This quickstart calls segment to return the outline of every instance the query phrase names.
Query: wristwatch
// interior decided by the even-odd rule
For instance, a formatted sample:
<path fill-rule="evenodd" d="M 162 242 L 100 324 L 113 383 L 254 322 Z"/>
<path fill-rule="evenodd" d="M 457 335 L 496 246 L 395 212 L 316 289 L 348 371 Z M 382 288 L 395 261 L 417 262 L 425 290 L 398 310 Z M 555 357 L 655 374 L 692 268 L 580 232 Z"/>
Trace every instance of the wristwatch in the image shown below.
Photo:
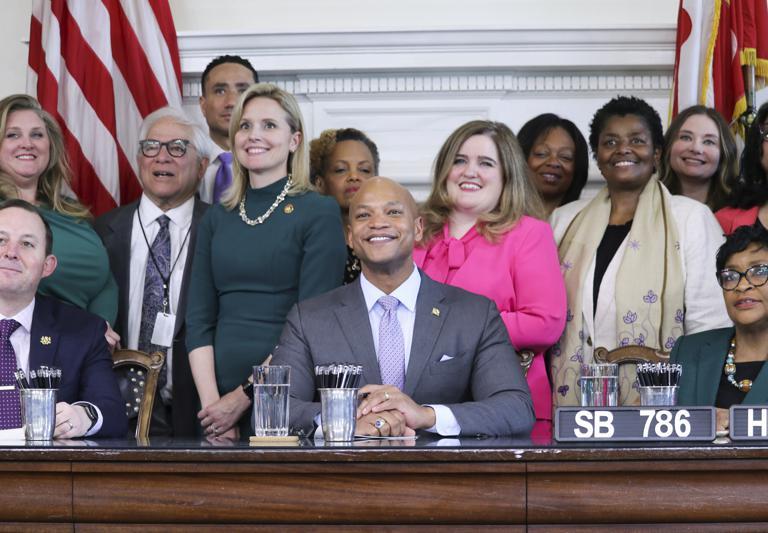
<path fill-rule="evenodd" d="M 83 407 L 91 423 L 85 433 L 88 433 L 94 426 L 98 420 L 98 413 L 96 409 L 92 404 L 85 402 L 76 404 Z"/>

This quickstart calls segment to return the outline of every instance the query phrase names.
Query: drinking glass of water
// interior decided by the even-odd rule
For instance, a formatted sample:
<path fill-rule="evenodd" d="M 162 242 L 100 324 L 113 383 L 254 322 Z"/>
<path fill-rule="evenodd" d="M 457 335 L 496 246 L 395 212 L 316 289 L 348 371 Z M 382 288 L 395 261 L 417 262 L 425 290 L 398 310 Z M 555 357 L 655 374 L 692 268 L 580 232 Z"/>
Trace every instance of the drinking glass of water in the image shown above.
<path fill-rule="evenodd" d="M 254 436 L 259 437 L 283 437 L 288 436 L 289 420 L 289 404 L 290 366 L 281 366 L 254 366 L 253 372 L 254 380 L 254 401 L 253 418 Z"/>
<path fill-rule="evenodd" d="M 580 398 L 582 407 L 613 407 L 618 405 L 618 365 L 609 363 L 607 364 L 581 364 L 579 385 L 581 390 Z"/>

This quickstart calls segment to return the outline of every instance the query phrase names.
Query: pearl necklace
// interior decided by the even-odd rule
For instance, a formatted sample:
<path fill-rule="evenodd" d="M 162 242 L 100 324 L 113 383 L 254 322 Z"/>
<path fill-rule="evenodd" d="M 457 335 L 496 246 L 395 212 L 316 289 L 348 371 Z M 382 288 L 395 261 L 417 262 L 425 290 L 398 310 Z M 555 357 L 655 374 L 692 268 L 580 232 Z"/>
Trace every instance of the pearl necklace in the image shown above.
<path fill-rule="evenodd" d="M 243 195 L 239 205 L 239 213 L 241 220 L 250 226 L 254 226 L 263 223 L 285 199 L 288 191 L 293 184 L 291 175 L 289 174 L 285 185 L 272 204 L 265 213 L 255 219 L 248 218 L 245 207 L 246 195 Z"/>
<path fill-rule="evenodd" d="M 734 357 L 736 345 L 735 336 L 731 340 L 729 351 L 728 351 L 724 368 L 724 372 L 727 377 L 727 379 L 731 384 L 742 392 L 746 393 L 750 391 L 753 383 L 752 380 L 746 379 L 737 382 L 734 376 L 736 371 L 736 366 L 734 361 Z"/>

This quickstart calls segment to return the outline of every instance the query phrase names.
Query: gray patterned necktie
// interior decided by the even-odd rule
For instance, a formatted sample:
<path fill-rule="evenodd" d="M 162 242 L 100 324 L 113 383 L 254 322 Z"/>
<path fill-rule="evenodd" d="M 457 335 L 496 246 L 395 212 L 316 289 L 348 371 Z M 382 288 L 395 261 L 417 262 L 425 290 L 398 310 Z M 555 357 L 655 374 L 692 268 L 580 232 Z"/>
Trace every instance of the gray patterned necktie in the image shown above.
<path fill-rule="evenodd" d="M 404 386 L 405 376 L 405 360 L 404 339 L 402 331 L 397 315 L 397 309 L 399 305 L 399 299 L 388 295 L 379 298 L 378 303 L 384 310 L 379 327 L 378 357 L 381 376 L 383 384 L 391 384 L 402 390 Z"/>

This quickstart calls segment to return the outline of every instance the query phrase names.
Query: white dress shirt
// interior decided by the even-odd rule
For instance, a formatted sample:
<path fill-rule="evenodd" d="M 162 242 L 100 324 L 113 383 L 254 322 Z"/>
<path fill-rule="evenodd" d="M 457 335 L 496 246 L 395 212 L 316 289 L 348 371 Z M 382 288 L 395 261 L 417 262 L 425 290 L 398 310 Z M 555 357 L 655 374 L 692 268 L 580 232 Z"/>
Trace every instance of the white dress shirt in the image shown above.
<path fill-rule="evenodd" d="M 17 321 L 21 325 L 11 334 L 9 339 L 16 355 L 17 367 L 22 369 L 26 376 L 29 376 L 29 353 L 32 322 L 35 305 L 34 297 L 29 304 L 15 315 L 8 317 L 0 314 L 0 320 L 7 319 L 12 319 Z M 97 413 L 97 421 L 92 427 L 84 436 L 89 436 L 98 432 L 103 424 L 103 417 L 99 407 L 89 402 L 78 401 L 72 405 L 88 403 L 94 407 Z"/>
<path fill-rule="evenodd" d="M 176 315 L 189 245 L 191 224 L 194 207 L 194 196 L 179 206 L 164 212 L 143 194 L 135 214 L 134 213 L 130 247 L 129 304 L 126 346 L 130 349 L 137 349 L 141 324 L 146 266 L 150 259 L 147 243 L 151 246 L 159 230 L 158 218 L 164 214 L 170 218 L 169 228 L 171 247 L 170 259 L 172 270 L 170 274 L 169 295 L 169 313 Z M 166 403 L 172 399 L 172 348 L 168 348 L 166 357 L 167 371 L 167 385 L 159 392 Z M 142 223 L 146 240 L 142 233 Z"/>
<path fill-rule="evenodd" d="M 389 294 L 398 299 L 400 303 L 397 308 L 397 316 L 404 338 L 405 368 L 408 369 L 413 336 L 417 301 L 421 280 L 420 274 L 415 264 L 411 275 L 398 287 Z M 377 303 L 380 298 L 387 295 L 372 284 L 361 273 L 360 282 L 368 313 L 375 348 L 378 359 L 379 347 L 379 327 L 384 311 L 383 307 Z M 426 430 L 445 436 L 460 435 L 461 428 L 453 413 L 447 406 L 426 404 L 434 409 L 436 417 L 436 425 Z"/>
<path fill-rule="evenodd" d="M 216 175 L 222 163 L 218 158 L 221 153 L 226 152 L 219 145 L 211 141 L 211 148 L 209 164 L 205 172 L 198 189 L 198 193 L 202 201 L 211 204 L 213 203 L 213 195 Z"/>

